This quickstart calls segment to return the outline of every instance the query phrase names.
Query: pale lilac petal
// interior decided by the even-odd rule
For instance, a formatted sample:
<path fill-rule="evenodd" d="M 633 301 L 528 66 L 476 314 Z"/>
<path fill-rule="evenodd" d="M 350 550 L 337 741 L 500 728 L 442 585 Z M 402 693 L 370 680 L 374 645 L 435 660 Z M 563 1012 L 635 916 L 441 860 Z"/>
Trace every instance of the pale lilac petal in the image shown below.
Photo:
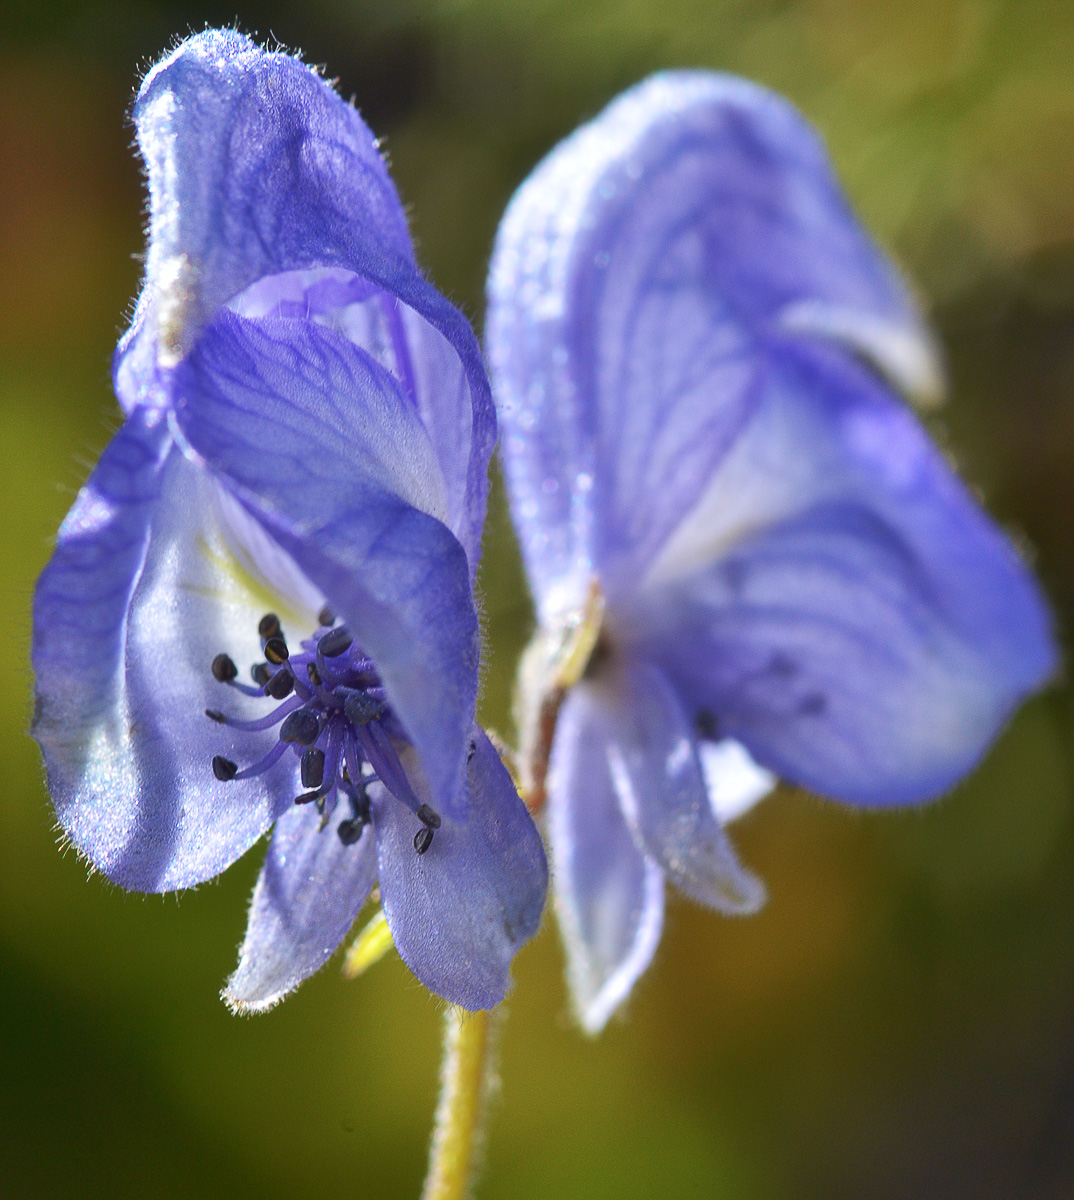
<path fill-rule="evenodd" d="M 506 770 L 485 734 L 475 725 L 463 804 L 456 806 L 458 815 L 445 814 L 428 850 L 418 856 L 412 842 L 421 825 L 410 810 L 382 789 L 373 788 L 379 879 L 384 910 L 397 950 L 420 981 L 430 990 L 472 1012 L 496 1006 L 507 992 L 512 956 L 538 929 L 547 885 L 547 867 L 539 835 Z M 411 756 L 403 756 L 418 794 L 422 795 L 422 781 Z"/>
<path fill-rule="evenodd" d="M 415 264 L 405 214 L 373 136 L 358 114 L 313 70 L 289 55 L 264 52 L 240 33 L 215 30 L 188 39 L 145 77 L 133 113 L 150 186 L 149 248 L 143 290 L 130 328 L 117 349 L 114 372 L 117 396 L 127 412 L 137 404 L 166 405 L 170 394 L 168 372 L 192 347 L 203 328 L 224 305 L 255 284 L 273 290 L 267 279 L 292 272 L 336 268 L 352 274 L 361 287 L 412 314 L 403 318 L 422 411 L 438 413 L 428 427 L 443 458 L 467 479 L 464 541 L 475 572 L 487 487 L 486 468 L 496 437 L 495 418 L 479 348 L 466 318 L 424 279 Z M 435 377 L 449 363 L 441 388 Z"/>
<path fill-rule="evenodd" d="M 250 661 L 261 655 L 255 628 L 260 609 L 219 530 L 211 482 L 172 448 L 165 421 L 135 413 L 106 450 L 61 530 L 54 556 L 40 579 L 35 599 L 34 668 L 38 678 L 34 734 L 44 751 L 52 799 L 67 836 L 96 866 L 123 887 L 161 892 L 200 882 L 222 871 L 264 832 L 293 793 L 293 777 L 271 772 L 247 789 L 215 779 L 210 765 L 213 754 L 225 754 L 242 763 L 261 756 L 276 738 L 273 733 L 239 735 L 205 718 L 205 707 L 229 707 L 233 694 L 210 675 L 211 658 L 224 649 Z"/>
<path fill-rule="evenodd" d="M 462 542 L 474 568 L 478 562 L 487 486 L 487 466 L 495 436 L 495 419 L 483 374 L 477 387 L 456 345 L 422 315 L 391 294 L 346 271 L 334 268 L 285 273 L 259 281 L 229 303 L 231 310 L 246 318 L 280 317 L 313 321 L 343 334 L 393 377 L 401 396 L 410 402 L 427 434 L 444 490 L 445 522 Z"/>
<path fill-rule="evenodd" d="M 373 831 L 367 828 L 357 843 L 346 846 L 336 834 L 339 812 L 324 825 L 315 805 L 291 805 L 277 823 L 250 907 L 247 929 L 237 968 L 224 989 L 223 997 L 236 1012 L 262 1012 L 272 1007 L 329 959 L 349 930 L 376 880 L 376 859 Z"/>
<path fill-rule="evenodd" d="M 449 809 L 454 802 L 475 704 L 478 656 L 477 627 L 466 552 L 439 518 L 443 491 L 425 431 L 392 377 L 345 338 L 316 324 L 270 317 L 254 321 L 223 313 L 176 373 L 176 419 L 187 441 L 351 626 L 359 642 L 375 662 L 395 712 L 419 752 L 437 805 Z"/>
<path fill-rule="evenodd" d="M 720 732 L 740 740 L 763 766 L 824 794 L 859 804 L 913 803 L 936 796 L 973 767 L 1019 702 L 1055 669 L 1055 653 L 1046 606 L 1013 548 L 970 498 L 909 412 L 891 399 L 869 374 L 831 352 L 786 346 L 758 428 L 769 436 L 744 436 L 734 474 L 745 479 L 753 455 L 752 486 L 742 490 L 721 527 L 707 528 L 713 549 L 705 566 L 701 518 L 693 545 L 634 598 L 627 637 L 657 657 L 695 711 L 714 714 Z M 733 479 L 713 485 L 735 493 Z"/>
<path fill-rule="evenodd" d="M 927 335 L 906 289 L 852 217 L 816 134 L 787 103 L 759 87 L 727 76 L 683 71 L 657 76 L 627 93 L 551 153 L 514 197 L 499 231 L 489 282 L 488 340 L 503 427 L 506 475 L 527 568 L 543 614 L 578 598 L 594 565 L 610 598 L 627 591 L 700 492 L 750 413 L 769 340 L 788 328 L 841 342 L 896 374 L 935 377 Z"/>
<path fill-rule="evenodd" d="M 652 959 L 662 931 L 664 907 L 664 875 L 657 863 L 638 849 L 626 825 L 609 772 L 606 738 L 598 703 L 585 683 L 572 690 L 559 715 L 548 784 L 548 824 L 558 921 L 565 947 L 572 1003 L 580 1023 L 590 1034 L 598 1033 L 624 1001 Z"/>
<path fill-rule="evenodd" d="M 170 366 L 189 349 L 201 328 L 225 302 L 258 279 L 287 270 L 318 266 L 340 266 L 377 281 L 416 271 L 403 210 L 372 135 L 356 111 L 310 68 L 285 54 L 267 54 L 235 31 L 208 31 L 185 41 L 147 75 L 133 109 L 139 146 L 147 168 L 150 197 L 149 247 L 144 288 L 131 329 L 119 347 L 116 372 L 117 393 L 125 407 L 151 399 L 146 390 L 157 360 Z"/>
<path fill-rule="evenodd" d="M 709 803 L 705 780 L 698 760 L 695 731 L 665 674 L 644 660 L 611 667 L 594 686 L 605 722 L 610 772 L 623 813 L 638 844 L 659 862 L 670 883 L 695 900 L 730 915 L 753 914 L 765 903 L 764 885 L 740 865 Z"/>

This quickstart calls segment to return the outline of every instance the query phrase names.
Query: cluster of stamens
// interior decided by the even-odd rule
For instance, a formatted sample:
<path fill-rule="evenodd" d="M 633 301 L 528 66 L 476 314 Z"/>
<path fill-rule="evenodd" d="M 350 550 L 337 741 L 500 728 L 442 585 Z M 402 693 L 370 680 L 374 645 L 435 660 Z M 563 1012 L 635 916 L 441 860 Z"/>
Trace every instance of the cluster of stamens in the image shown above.
<path fill-rule="evenodd" d="M 215 679 L 247 696 L 271 698 L 282 703 L 261 719 L 240 720 L 213 708 L 205 711 L 211 721 L 253 733 L 279 726 L 278 742 L 260 760 L 243 769 L 222 754 L 212 757 L 215 778 L 226 783 L 256 777 L 274 766 L 290 748 L 298 758 L 302 792 L 294 798 L 297 805 L 315 804 L 325 828 L 343 797 L 350 812 L 335 828 L 344 846 L 358 842 L 372 817 L 368 786 L 377 781 L 412 811 L 421 824 L 412 841 L 419 856 L 428 850 L 442 819 L 413 793 L 395 747 L 405 736 L 389 706 L 378 674 L 345 625 L 337 624 L 333 613 L 325 608 L 319 616 L 320 628 L 291 655 L 278 616 L 266 613 L 257 626 L 265 659 L 251 667 L 252 685 L 239 682 L 236 664 L 225 652 L 217 655 L 210 666 Z"/>

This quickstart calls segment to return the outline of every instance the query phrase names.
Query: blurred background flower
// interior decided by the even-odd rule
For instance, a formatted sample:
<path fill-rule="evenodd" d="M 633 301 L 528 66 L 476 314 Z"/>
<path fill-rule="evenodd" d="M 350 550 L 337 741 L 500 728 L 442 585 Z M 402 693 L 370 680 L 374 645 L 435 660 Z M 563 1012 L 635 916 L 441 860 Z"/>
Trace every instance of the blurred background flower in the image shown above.
<path fill-rule="evenodd" d="M 230 20 L 325 64 L 384 141 L 431 278 L 481 324 L 485 268 L 502 205 L 542 153 L 624 87 L 663 65 L 734 69 L 786 93 L 820 129 L 864 222 L 914 280 L 947 348 L 953 398 L 931 426 L 1000 521 L 1029 547 L 1066 633 L 1074 606 L 1074 6 L 1061 0 L 592 0 L 306 0 L 306 4 L 162 0 L 8 0 L 0 14 L 0 446 L 5 543 L 0 613 L 12 635 L 0 741 L 0 1157 L 5 1195 L 277 1198 L 339 1189 L 389 1200 L 416 1196 L 423 1172 L 440 1042 L 437 1007 L 394 960 L 351 985 L 329 968 L 268 1018 L 236 1021 L 216 997 L 242 934 L 242 907 L 258 872 L 258 850 L 217 883 L 174 900 L 125 895 L 56 850 L 37 752 L 28 738 L 29 596 L 55 528 L 119 419 L 108 376 L 111 351 L 138 283 L 142 196 L 126 115 L 138 73 L 179 33 Z M 862 819 L 794 792 L 772 796 L 735 829 L 741 853 L 768 882 L 770 904 L 751 921 L 722 922 L 683 903 L 672 905 L 659 955 L 621 1022 L 591 1043 L 569 1028 L 559 947 L 551 927 L 518 960 L 483 1198 L 700 1196 L 760 1200 L 873 1196 L 1059 1198 L 1074 1190 L 1074 837 L 1070 816 L 1074 725 L 1069 692 L 1057 687 L 1024 710 L 978 773 L 937 807 Z M 512 668 L 533 620 L 500 495 L 496 493 L 482 574 L 489 645 L 482 718 L 507 733 Z"/>

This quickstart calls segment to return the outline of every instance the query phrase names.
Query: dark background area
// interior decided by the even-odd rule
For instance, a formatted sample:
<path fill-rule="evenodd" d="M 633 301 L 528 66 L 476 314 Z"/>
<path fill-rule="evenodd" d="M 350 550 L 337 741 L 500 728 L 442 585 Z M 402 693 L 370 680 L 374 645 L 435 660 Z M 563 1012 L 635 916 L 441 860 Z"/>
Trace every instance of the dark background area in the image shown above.
<path fill-rule="evenodd" d="M 179 34 L 230 21 L 325 65 L 384 140 L 426 267 L 481 328 L 484 271 L 499 212 L 537 157 L 624 87 L 661 66 L 702 65 L 743 72 L 788 94 L 820 128 L 862 217 L 919 288 L 947 349 L 952 389 L 932 430 L 1036 565 L 1066 635 L 1074 605 L 1074 4 L 1037 0 L 531 0 L 314 0 L 258 4 L 7 1 L 0 13 L 0 619 L 7 636 L 0 723 L 0 1192 L 6 1197 L 284 1197 L 326 1194 L 408 1200 L 418 1195 L 436 1086 L 440 1011 L 396 959 L 347 984 L 333 963 L 268 1017 L 233 1019 L 216 996 L 233 963 L 261 853 L 256 849 L 215 883 L 177 897 L 142 897 L 117 891 L 57 847 L 36 750 L 27 736 L 29 597 L 57 524 L 119 419 L 108 377 L 110 353 L 138 283 L 143 197 L 126 114 L 138 76 Z M 933 1197 L 1053 1200 L 1074 1195 L 1074 834 L 1071 823 L 1073 716 L 1065 679 L 1025 708 L 978 773 L 944 801 L 916 812 L 863 816 L 797 793 L 777 793 L 735 828 L 743 858 L 768 880 L 770 905 L 751 921 L 727 921 L 676 902 L 659 955 L 625 1016 L 594 1042 L 570 1027 L 553 922 L 518 960 L 482 1198 L 636 1198 L 658 1195 L 766 1200 Z M 482 577 L 490 643 L 483 717 L 508 733 L 510 676 L 532 619 L 500 493 L 495 494 Z"/>

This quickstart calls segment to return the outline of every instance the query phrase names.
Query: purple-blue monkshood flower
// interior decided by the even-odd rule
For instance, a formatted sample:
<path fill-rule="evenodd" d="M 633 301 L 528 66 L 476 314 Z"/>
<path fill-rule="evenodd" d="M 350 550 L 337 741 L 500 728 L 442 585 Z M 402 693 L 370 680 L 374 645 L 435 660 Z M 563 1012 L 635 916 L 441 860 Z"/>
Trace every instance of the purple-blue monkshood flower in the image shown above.
<path fill-rule="evenodd" d="M 875 808 L 917 803 L 940 794 L 974 766 L 1020 700 L 1047 677 L 1055 663 L 1047 608 L 1013 548 L 977 506 L 891 387 L 933 396 L 941 378 L 928 334 L 905 286 L 853 218 L 815 134 L 786 102 L 758 87 L 727 76 L 690 72 L 660 75 L 634 88 L 553 151 L 513 198 L 499 232 L 490 277 L 488 335 L 510 501 L 541 623 L 522 704 L 523 735 L 539 722 L 549 667 L 574 626 L 604 615 L 587 672 L 564 700 L 551 747 L 548 796 L 553 873 L 575 1007 L 585 1028 L 599 1030 L 650 962 L 661 932 L 666 880 L 694 899 L 731 914 L 754 911 L 763 901 L 763 886 L 737 863 L 720 821 L 769 790 L 777 776 L 850 804 Z"/>
<path fill-rule="evenodd" d="M 227 30 L 194 36 L 148 73 L 133 110 L 149 184 L 149 242 L 144 289 L 116 355 L 113 382 L 126 417 L 60 529 L 57 547 L 37 586 L 34 609 L 35 722 L 57 815 L 68 838 L 103 873 L 126 888 L 156 892 L 188 887 L 218 874 L 276 823 L 227 999 L 236 1010 L 266 1009 L 322 964 L 340 943 L 375 884 L 398 951 L 425 986 L 467 1009 L 488 1008 L 504 997 L 512 955 L 539 925 L 547 874 L 540 838 L 494 748 L 474 722 L 480 644 L 473 592 L 496 421 L 476 341 L 464 317 L 424 280 L 416 265 L 403 211 L 373 137 L 355 110 L 304 64 Z"/>

